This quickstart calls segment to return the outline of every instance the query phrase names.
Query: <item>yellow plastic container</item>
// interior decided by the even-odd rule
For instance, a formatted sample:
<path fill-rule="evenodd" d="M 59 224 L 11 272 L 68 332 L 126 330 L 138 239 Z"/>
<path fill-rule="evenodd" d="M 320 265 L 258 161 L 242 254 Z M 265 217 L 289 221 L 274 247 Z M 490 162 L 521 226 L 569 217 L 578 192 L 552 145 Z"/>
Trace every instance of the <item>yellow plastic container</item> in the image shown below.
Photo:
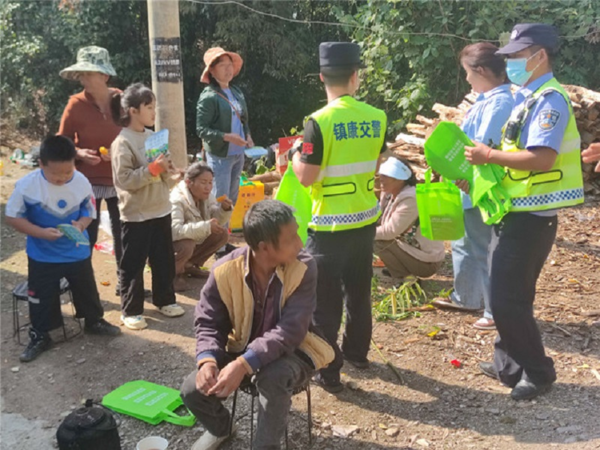
<path fill-rule="evenodd" d="M 260 182 L 249 182 L 242 179 L 239 189 L 239 195 L 230 220 L 230 228 L 233 230 L 241 230 L 243 226 L 243 220 L 246 213 L 252 205 L 264 199 L 265 198 L 264 191 L 264 184 Z"/>

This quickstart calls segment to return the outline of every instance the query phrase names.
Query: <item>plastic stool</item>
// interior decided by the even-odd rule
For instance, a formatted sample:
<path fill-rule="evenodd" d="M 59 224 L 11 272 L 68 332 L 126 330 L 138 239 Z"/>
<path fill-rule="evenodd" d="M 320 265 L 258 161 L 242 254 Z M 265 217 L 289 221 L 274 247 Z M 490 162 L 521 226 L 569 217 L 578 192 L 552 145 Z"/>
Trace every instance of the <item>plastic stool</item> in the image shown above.
<path fill-rule="evenodd" d="M 30 325 L 30 322 L 20 325 L 19 310 L 19 301 L 28 302 L 29 297 L 28 292 L 28 282 L 26 281 L 16 286 L 12 292 L 13 298 L 13 337 L 16 336 L 19 344 L 23 345 L 20 336 L 20 331 L 24 328 Z M 69 294 L 69 300 L 73 309 L 73 318 L 77 323 L 79 327 L 79 331 L 69 337 L 67 334 L 66 328 L 63 320 L 62 326 L 64 339 L 65 341 L 80 334 L 83 330 L 80 320 L 75 317 L 75 313 L 73 305 L 73 300 L 72 295 L 68 281 L 64 277 L 60 281 L 59 297 L 64 294 Z"/>

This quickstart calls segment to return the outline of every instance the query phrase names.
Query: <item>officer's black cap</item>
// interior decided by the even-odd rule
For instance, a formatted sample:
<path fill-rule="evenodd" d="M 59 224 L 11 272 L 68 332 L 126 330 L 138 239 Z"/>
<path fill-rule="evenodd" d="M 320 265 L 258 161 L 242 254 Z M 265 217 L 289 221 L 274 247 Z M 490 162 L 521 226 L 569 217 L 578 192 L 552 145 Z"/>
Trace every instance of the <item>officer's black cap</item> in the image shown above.
<path fill-rule="evenodd" d="M 358 44 L 345 42 L 322 42 L 319 47 L 319 52 L 320 68 L 361 68 L 365 67 L 362 63 L 360 57 L 360 48 Z"/>
<path fill-rule="evenodd" d="M 516 53 L 529 47 L 536 45 L 541 46 L 547 49 L 552 53 L 558 51 L 559 41 L 558 30 L 552 25 L 540 23 L 534 23 L 532 24 L 519 24 L 515 25 L 511 33 L 510 40 L 507 45 L 499 49 L 496 53 L 502 55 L 506 55 Z"/>

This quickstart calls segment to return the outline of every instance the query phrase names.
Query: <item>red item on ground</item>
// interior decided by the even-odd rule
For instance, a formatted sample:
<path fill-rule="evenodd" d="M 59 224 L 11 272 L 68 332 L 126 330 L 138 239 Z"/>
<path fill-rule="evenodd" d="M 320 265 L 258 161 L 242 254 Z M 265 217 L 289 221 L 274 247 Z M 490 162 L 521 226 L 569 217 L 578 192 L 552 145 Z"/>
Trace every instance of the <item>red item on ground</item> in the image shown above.
<path fill-rule="evenodd" d="M 454 359 L 449 362 L 453 365 L 453 366 L 457 368 L 461 368 L 462 366 L 462 364 L 459 360 L 455 359 Z"/>

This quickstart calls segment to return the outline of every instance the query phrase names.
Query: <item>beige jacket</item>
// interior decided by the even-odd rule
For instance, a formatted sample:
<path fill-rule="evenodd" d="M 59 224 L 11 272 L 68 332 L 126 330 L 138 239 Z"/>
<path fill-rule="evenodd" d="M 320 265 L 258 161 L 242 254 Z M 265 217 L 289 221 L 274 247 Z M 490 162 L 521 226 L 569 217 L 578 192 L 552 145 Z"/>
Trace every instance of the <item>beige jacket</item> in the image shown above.
<path fill-rule="evenodd" d="M 234 354 L 243 352 L 248 345 L 251 334 L 255 299 L 245 280 L 249 269 L 249 248 L 245 247 L 230 254 L 225 261 L 213 268 L 212 275 L 202 292 L 201 299 L 196 308 L 196 331 L 200 342 L 197 347 L 197 354 L 202 354 L 203 348 L 213 346 L 202 339 L 203 324 L 207 322 L 202 318 L 203 310 L 208 310 L 204 304 L 202 296 L 206 295 L 210 296 L 211 288 L 216 284 L 218 295 L 225 306 L 228 314 L 231 330 L 227 337 L 226 351 Z M 264 364 L 278 357 L 276 351 L 283 352 L 281 347 L 285 340 L 292 338 L 293 332 L 286 328 L 283 318 L 290 315 L 293 323 L 301 322 L 303 318 L 293 315 L 305 313 L 309 316 L 308 324 L 312 313 L 315 291 L 307 290 L 307 286 L 302 285 L 311 264 L 312 268 L 309 274 L 310 285 L 316 290 L 316 264 L 308 254 L 301 253 L 295 261 L 277 268 L 276 275 L 281 282 L 281 288 L 279 310 L 280 321 L 276 328 L 250 344 L 251 354 L 259 353 L 263 356 L 257 356 Z M 311 330 L 309 324 L 309 330 L 301 340 L 298 348 L 310 358 L 317 370 L 325 367 L 334 359 L 335 353 L 327 341 Z M 247 369 L 254 373 L 256 366 L 254 358 L 248 361 L 245 354 L 244 359 Z M 287 301 L 297 304 L 294 308 L 285 309 Z M 213 338 L 217 333 L 213 332 L 209 334 Z"/>
<path fill-rule="evenodd" d="M 113 179 L 119 200 L 119 208 L 122 222 L 140 222 L 167 216 L 171 211 L 171 204 L 169 200 L 169 189 L 174 183 L 167 172 L 155 177 L 150 174 L 148 167 L 148 162 L 145 152 L 145 140 L 151 135 L 152 131 L 137 132 L 124 127 L 121 132 L 113 142 L 111 146 L 111 156 Z"/>
<path fill-rule="evenodd" d="M 221 225 L 225 225 L 231 217 L 232 211 L 224 211 L 211 193 L 207 201 L 203 201 L 197 204 L 187 186 L 185 181 L 180 181 L 171 192 L 170 199 L 172 206 L 172 229 L 173 241 L 187 239 L 191 239 L 195 241 L 199 244 L 206 240 L 211 233 L 210 219 L 216 218 Z"/>
<path fill-rule="evenodd" d="M 383 212 L 376 230 L 375 240 L 384 241 L 390 241 L 390 245 L 397 245 L 405 252 L 422 262 L 433 263 L 442 261 L 445 256 L 444 244 L 440 241 L 432 241 L 422 236 L 420 226 L 414 226 L 418 218 L 418 211 L 416 201 L 416 189 L 412 186 L 407 186 L 395 197 L 382 193 L 381 201 Z"/>

